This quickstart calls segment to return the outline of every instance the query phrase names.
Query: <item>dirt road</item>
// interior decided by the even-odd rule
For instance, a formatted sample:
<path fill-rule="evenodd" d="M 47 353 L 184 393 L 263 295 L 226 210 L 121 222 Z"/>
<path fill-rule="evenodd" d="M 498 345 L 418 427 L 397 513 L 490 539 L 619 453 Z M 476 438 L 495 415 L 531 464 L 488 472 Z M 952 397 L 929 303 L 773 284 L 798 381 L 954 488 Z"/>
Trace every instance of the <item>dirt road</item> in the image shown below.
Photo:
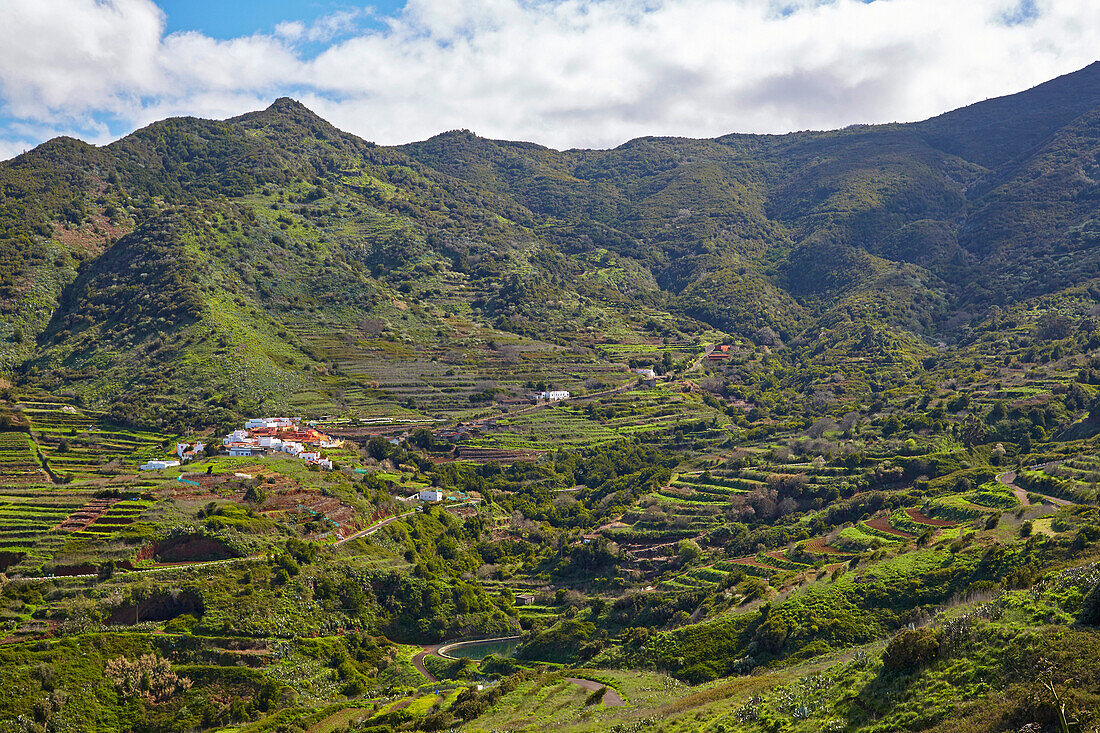
<path fill-rule="evenodd" d="M 412 511 L 390 517 L 354 534 L 333 543 L 335 545 L 340 545 L 358 537 L 369 536 L 388 524 L 398 520 L 415 514 L 418 510 Z"/>
<path fill-rule="evenodd" d="M 625 702 L 619 694 L 614 689 L 599 682 L 582 678 L 566 678 L 566 681 L 570 682 L 590 691 L 594 692 L 605 687 L 605 692 L 602 698 L 603 704 L 607 707 L 616 707 L 625 705 Z"/>
<path fill-rule="evenodd" d="M 423 649 L 412 657 L 412 662 L 415 668 L 430 682 L 437 682 L 438 680 L 434 675 L 429 672 L 424 664 L 425 658 L 430 655 L 435 654 L 437 650 L 441 645 L 424 646 Z"/>
<path fill-rule="evenodd" d="M 1026 507 L 1031 505 L 1027 491 L 1013 483 L 1017 475 L 1015 471 L 1007 471 L 996 476 L 996 480 L 1000 483 L 1011 489 L 1022 506 Z M 1067 506 L 1074 502 L 1046 495 L 1039 494 L 1044 500 L 1058 506 Z M 1036 492 L 1029 493 L 1035 494 Z"/>

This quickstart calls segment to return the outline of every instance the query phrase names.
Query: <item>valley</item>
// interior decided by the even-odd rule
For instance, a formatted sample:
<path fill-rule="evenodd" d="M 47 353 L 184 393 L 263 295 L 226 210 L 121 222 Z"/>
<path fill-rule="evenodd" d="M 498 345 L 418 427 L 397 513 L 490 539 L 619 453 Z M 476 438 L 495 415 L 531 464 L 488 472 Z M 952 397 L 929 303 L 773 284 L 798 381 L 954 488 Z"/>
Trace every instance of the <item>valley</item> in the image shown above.
<path fill-rule="evenodd" d="M 556 150 L 451 131 L 415 144 L 386 148 L 340 131 L 290 98 L 232 120 L 167 119 L 100 148 L 60 137 L 0 166 L 0 729 L 19 731 L 201 731 L 328 733 L 339 731 L 1092 731 L 1100 722 L 1100 275 L 1097 266 L 1100 64 L 1026 91 L 917 123 L 711 139 L 639 138 L 612 150 Z"/>

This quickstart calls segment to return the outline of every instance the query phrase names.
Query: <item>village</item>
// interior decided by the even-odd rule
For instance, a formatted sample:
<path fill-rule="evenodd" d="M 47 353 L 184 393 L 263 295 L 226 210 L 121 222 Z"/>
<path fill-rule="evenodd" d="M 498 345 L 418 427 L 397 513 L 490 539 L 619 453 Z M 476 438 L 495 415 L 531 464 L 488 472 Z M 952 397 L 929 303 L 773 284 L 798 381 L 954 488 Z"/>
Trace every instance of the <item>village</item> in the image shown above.
<path fill-rule="evenodd" d="M 222 439 L 222 444 L 230 457 L 251 457 L 282 454 L 292 456 L 325 470 L 333 470 L 333 462 L 321 453 L 321 449 L 340 447 L 343 442 L 319 431 L 311 425 L 302 426 L 302 419 L 297 417 L 266 417 L 247 419 L 244 428 L 233 431 Z M 140 470 L 156 470 L 178 466 L 193 459 L 207 447 L 202 443 L 178 443 L 176 460 L 152 460 L 140 466 Z"/>

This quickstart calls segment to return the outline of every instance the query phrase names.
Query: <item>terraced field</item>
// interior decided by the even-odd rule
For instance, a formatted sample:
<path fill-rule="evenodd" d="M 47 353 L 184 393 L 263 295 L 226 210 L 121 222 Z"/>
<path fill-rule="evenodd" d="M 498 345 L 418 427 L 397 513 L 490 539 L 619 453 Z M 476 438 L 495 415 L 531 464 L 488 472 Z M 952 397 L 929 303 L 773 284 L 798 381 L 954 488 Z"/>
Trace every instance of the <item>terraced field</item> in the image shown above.
<path fill-rule="evenodd" d="M 599 396 L 591 400 L 573 400 L 544 409 L 492 419 L 484 426 L 484 434 L 469 442 L 472 447 L 518 450 L 546 449 L 549 444 L 571 448 L 582 448 L 608 443 L 625 437 L 662 431 L 674 432 L 683 440 L 705 447 L 718 444 L 729 439 L 728 418 L 708 410 L 701 413 L 698 403 L 689 401 L 675 390 L 659 387 L 655 389 L 632 389 Z"/>
<path fill-rule="evenodd" d="M 84 527 L 73 531 L 72 536 L 79 539 L 102 540 L 108 539 L 138 519 L 145 510 L 152 506 L 154 502 L 146 500 L 129 499 L 118 501 L 112 501 L 105 510 Z"/>
<path fill-rule="evenodd" d="M 1015 483 L 1030 492 L 1061 500 L 1087 504 L 1096 504 L 1100 499 L 1100 456 L 1090 455 L 1082 455 L 1063 461 L 1018 471 Z"/>
<path fill-rule="evenodd" d="M 131 472 L 135 466 L 151 458 L 160 457 L 174 448 L 172 437 L 152 432 L 125 429 L 112 425 L 103 414 L 82 410 L 62 402 L 39 400 L 28 400 L 19 405 L 30 422 L 32 431 L 55 474 L 62 477 L 77 477 L 89 474 L 114 474 Z"/>
<path fill-rule="evenodd" d="M 339 401 L 362 415 L 373 410 L 395 410 L 405 405 L 427 415 L 445 418 L 469 418 L 492 404 L 470 398 L 487 389 L 503 389 L 503 396 L 519 397 L 532 390 L 531 385 L 540 382 L 576 392 L 594 384 L 619 384 L 632 376 L 622 365 L 611 364 L 555 346 L 476 325 L 460 318 L 450 318 L 431 330 L 410 320 L 407 328 L 423 330 L 414 341 L 386 340 L 367 328 L 342 326 L 320 331 L 314 323 L 303 323 L 290 327 L 298 337 L 331 357 L 341 374 L 351 378 L 347 384 L 340 382 Z"/>
<path fill-rule="evenodd" d="M 87 498 L 86 494 L 72 492 L 44 495 L 24 491 L 24 495 L 0 494 L 0 565 L 5 565 L 9 575 L 14 567 L 33 567 L 51 558 L 68 536 L 56 528 L 74 512 L 84 505 Z"/>
<path fill-rule="evenodd" d="M 36 448 L 30 436 L 22 432 L 0 432 L 0 485 L 18 485 L 48 482 L 49 478 L 40 465 Z"/>

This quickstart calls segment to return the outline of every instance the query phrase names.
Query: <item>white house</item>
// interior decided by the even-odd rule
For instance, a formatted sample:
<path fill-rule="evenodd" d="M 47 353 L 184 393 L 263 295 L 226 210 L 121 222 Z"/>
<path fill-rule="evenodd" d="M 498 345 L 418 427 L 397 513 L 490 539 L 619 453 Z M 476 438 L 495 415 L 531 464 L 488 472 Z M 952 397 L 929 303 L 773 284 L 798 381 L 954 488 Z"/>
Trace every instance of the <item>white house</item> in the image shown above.
<path fill-rule="evenodd" d="M 324 458 L 317 461 L 317 465 L 327 470 L 333 470 L 333 464 L 331 460 L 327 458 Z"/>
<path fill-rule="evenodd" d="M 291 455 L 298 455 L 304 450 L 304 446 L 300 443 L 291 441 L 286 441 L 282 443 L 281 449 L 282 451 Z"/>
<path fill-rule="evenodd" d="M 158 470 L 182 465 L 179 460 L 151 460 L 140 466 L 140 470 Z"/>
<path fill-rule="evenodd" d="M 252 455 L 253 447 L 248 445 L 234 445 L 229 447 L 229 455 L 233 457 L 249 457 Z"/>
<path fill-rule="evenodd" d="M 198 442 L 194 444 L 182 443 L 177 443 L 177 447 L 176 451 L 177 455 L 180 459 L 185 461 L 195 458 L 196 454 L 205 449 L 205 444 Z"/>
<path fill-rule="evenodd" d="M 298 452 L 298 458 L 302 460 L 315 462 L 320 460 L 320 454 L 316 452 L 305 452 Z"/>
<path fill-rule="evenodd" d="M 228 445 L 231 443 L 239 443 L 249 440 L 249 435 L 248 430 L 235 430 L 223 439 L 223 445 Z"/>
<path fill-rule="evenodd" d="M 265 417 L 261 418 L 251 418 L 246 421 L 245 426 L 246 430 L 269 427 L 288 427 L 297 424 L 301 418 L 279 417 Z"/>
<path fill-rule="evenodd" d="M 271 436 L 262 436 L 258 438 L 258 446 L 270 448 L 274 450 L 279 450 L 283 444 L 283 441 L 279 438 Z"/>
<path fill-rule="evenodd" d="M 563 390 L 552 390 L 539 393 L 539 400 L 556 401 L 566 400 L 570 398 L 570 392 Z"/>
<path fill-rule="evenodd" d="M 442 501 L 444 496 L 442 491 L 437 489 L 427 489 L 420 491 L 419 496 L 420 500 L 426 502 L 435 502 Z"/>

